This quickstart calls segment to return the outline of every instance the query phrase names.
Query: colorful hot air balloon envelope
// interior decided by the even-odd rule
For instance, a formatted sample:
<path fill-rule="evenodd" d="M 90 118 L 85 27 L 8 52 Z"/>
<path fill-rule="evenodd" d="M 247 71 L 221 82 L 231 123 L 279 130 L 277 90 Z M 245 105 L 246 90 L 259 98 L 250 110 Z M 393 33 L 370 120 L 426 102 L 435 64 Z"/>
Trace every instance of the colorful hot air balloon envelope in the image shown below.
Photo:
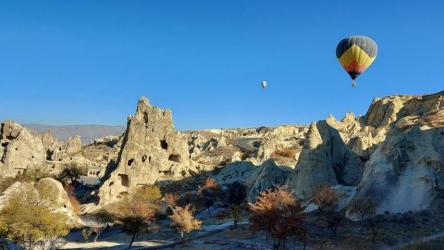
<path fill-rule="evenodd" d="M 261 85 L 262 89 L 265 89 L 267 86 L 267 81 L 261 81 Z"/>
<path fill-rule="evenodd" d="M 336 49 L 336 55 L 339 62 L 342 66 L 347 72 L 350 76 L 353 81 L 352 86 L 356 86 L 355 79 L 361 74 L 372 64 L 375 59 L 377 55 L 377 46 L 376 42 L 372 39 L 368 37 L 364 36 L 351 36 L 344 39 L 339 42 Z"/>

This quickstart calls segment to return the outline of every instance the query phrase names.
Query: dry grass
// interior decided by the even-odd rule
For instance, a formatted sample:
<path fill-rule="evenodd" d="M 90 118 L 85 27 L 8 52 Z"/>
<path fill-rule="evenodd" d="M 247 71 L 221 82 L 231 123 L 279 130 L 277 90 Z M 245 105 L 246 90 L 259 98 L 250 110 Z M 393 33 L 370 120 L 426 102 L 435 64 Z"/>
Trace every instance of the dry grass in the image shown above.
<path fill-rule="evenodd" d="M 296 154 L 297 150 L 293 147 L 289 147 L 291 148 L 285 148 L 277 150 L 271 154 L 271 158 L 283 157 L 288 158 L 294 158 Z"/>
<path fill-rule="evenodd" d="M 80 215 L 80 203 L 76 197 L 75 198 L 74 192 L 74 188 L 71 186 L 66 186 L 65 189 L 74 212 L 75 212 L 76 215 Z"/>

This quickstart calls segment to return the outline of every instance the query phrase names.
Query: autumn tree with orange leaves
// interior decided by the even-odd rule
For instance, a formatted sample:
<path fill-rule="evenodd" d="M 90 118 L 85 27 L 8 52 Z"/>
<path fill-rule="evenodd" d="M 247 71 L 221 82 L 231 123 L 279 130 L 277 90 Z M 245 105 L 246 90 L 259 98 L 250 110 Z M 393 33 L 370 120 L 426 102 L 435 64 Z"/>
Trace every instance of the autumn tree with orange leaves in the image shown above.
<path fill-rule="evenodd" d="M 172 214 L 170 217 L 172 225 L 180 234 L 181 242 L 183 242 L 184 238 L 184 233 L 188 233 L 194 230 L 196 230 L 200 228 L 202 223 L 201 221 L 194 218 L 192 209 L 191 209 L 190 205 L 187 205 L 183 207 L 179 206 L 172 208 Z"/>
<path fill-rule="evenodd" d="M 203 185 L 198 188 L 197 193 L 199 196 L 203 204 L 207 209 L 210 216 L 211 214 L 210 208 L 214 203 L 217 196 L 217 192 L 219 187 L 217 181 L 212 178 L 208 178 L 204 181 Z"/>
<path fill-rule="evenodd" d="M 273 249 L 286 249 L 286 239 L 293 235 L 301 237 L 305 235 L 304 229 L 302 225 L 302 222 L 304 218 L 303 209 L 300 204 L 291 193 L 288 192 L 281 188 L 278 188 L 274 190 L 270 190 L 270 189 L 260 193 L 255 203 L 249 203 L 249 207 L 252 213 L 250 217 L 251 230 L 255 232 L 259 231 L 263 231 L 271 236 L 273 240 Z"/>
<path fill-rule="evenodd" d="M 318 222 L 323 223 L 330 231 L 334 240 L 336 241 L 337 231 L 344 218 L 343 212 L 336 211 L 337 205 L 339 201 L 339 197 L 335 190 L 329 185 L 325 184 L 318 184 L 314 189 L 312 199 L 313 203 L 318 207 L 317 211 L 318 217 Z"/>

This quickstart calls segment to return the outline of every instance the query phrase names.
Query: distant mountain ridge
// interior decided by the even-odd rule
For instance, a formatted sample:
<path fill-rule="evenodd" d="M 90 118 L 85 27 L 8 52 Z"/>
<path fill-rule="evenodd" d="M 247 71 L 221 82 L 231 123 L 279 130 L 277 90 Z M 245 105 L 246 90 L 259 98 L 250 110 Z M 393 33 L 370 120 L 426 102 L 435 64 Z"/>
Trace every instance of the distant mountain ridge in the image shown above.
<path fill-rule="evenodd" d="M 52 133 L 59 141 L 64 142 L 69 138 L 76 135 L 80 135 L 83 144 L 89 143 L 95 139 L 111 135 L 120 135 L 127 129 L 123 126 L 119 126 L 101 125 L 96 124 L 76 125 L 55 125 L 33 124 L 24 124 L 23 126 L 35 132 L 40 133 L 45 131 L 50 130 Z"/>

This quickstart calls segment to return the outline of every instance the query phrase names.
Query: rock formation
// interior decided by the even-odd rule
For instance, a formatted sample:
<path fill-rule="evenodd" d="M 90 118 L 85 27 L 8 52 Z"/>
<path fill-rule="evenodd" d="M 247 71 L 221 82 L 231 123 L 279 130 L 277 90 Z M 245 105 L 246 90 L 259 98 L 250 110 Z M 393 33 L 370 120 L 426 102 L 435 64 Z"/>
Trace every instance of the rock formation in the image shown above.
<path fill-rule="evenodd" d="M 279 187 L 284 185 L 288 178 L 290 174 L 292 169 L 288 167 L 284 166 L 279 166 L 271 159 L 269 159 L 260 166 L 255 168 L 255 169 L 245 180 L 245 184 L 248 188 L 248 193 L 247 198 L 250 202 L 254 202 L 259 194 L 267 189 Z"/>
<path fill-rule="evenodd" d="M 262 139 L 257 153 L 257 162 L 261 163 L 271 158 L 273 158 L 277 162 L 286 166 L 293 167 L 296 163 L 302 150 L 303 144 L 304 139 L 307 132 L 308 128 L 307 126 L 296 126 L 284 125 L 273 129 L 269 129 L 265 134 Z"/>
<path fill-rule="evenodd" d="M 7 121 L 0 124 L 0 176 L 14 176 L 23 172 L 25 169 L 30 168 L 42 167 L 46 155 L 44 150 L 44 146 L 41 138 L 35 136 L 18 124 L 14 122 Z"/>
<path fill-rule="evenodd" d="M 316 123 L 311 124 L 306 137 L 304 147 L 299 158 L 299 160 L 292 175 L 287 182 L 288 188 L 294 192 L 300 199 L 305 199 L 310 197 L 315 186 L 322 183 L 325 184 L 335 185 L 339 184 L 352 186 L 358 184 L 361 179 L 363 170 L 361 161 L 357 155 L 346 146 L 341 137 L 338 131 L 333 128 L 327 121 L 321 121 Z"/>
<path fill-rule="evenodd" d="M 157 181 L 168 179 L 176 179 L 190 175 L 191 167 L 188 148 L 185 138 L 178 132 L 174 129 L 170 110 L 163 110 L 154 106 L 149 103 L 147 98 L 142 97 L 137 104 L 137 109 L 135 115 L 128 118 L 128 124 L 124 136 L 121 149 L 117 161 L 117 168 L 113 171 L 108 179 L 101 185 L 99 196 L 101 205 L 109 204 L 117 200 L 124 195 L 143 185 L 153 184 Z"/>
<path fill-rule="evenodd" d="M 413 96 L 395 96 L 374 100 L 366 116 L 366 120 L 370 125 L 389 127 L 390 129 L 386 134 L 386 139 L 379 144 L 366 163 L 362 180 L 357 189 L 356 197 L 369 197 L 378 203 L 378 213 L 388 212 L 393 213 L 422 210 L 430 206 L 434 196 L 443 189 L 444 179 L 444 111 L 443 107 L 444 91 L 436 94 L 421 97 Z"/>

